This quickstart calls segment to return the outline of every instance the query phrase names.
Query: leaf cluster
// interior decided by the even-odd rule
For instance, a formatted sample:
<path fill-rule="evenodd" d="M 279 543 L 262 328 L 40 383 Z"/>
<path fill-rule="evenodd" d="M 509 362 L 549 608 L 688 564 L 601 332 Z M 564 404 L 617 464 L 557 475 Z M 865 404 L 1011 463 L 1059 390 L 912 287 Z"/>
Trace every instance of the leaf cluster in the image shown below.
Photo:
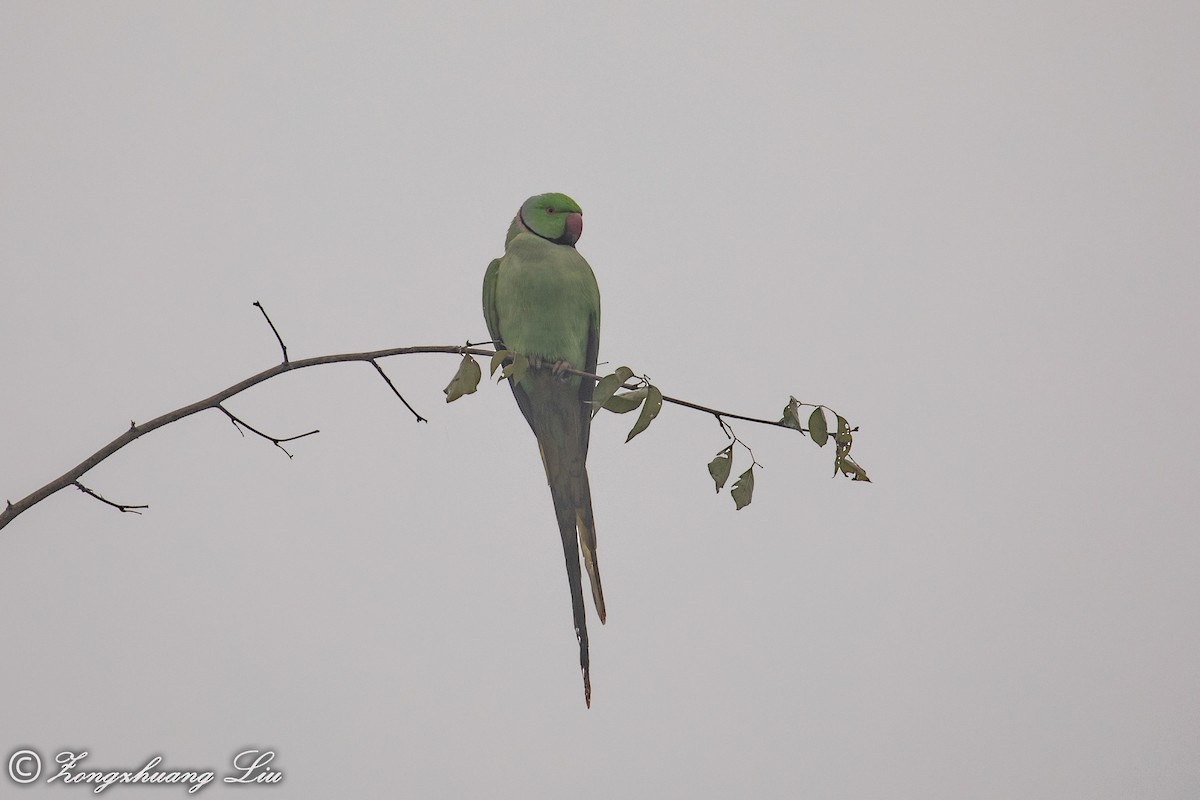
<path fill-rule="evenodd" d="M 835 448 L 834 477 L 840 473 L 856 481 L 871 482 L 866 472 L 849 454 L 853 443 L 853 432 L 858 429 L 852 429 L 844 417 L 822 405 L 814 405 L 808 419 L 808 436 L 820 447 L 824 447 L 829 439 L 828 421 L 825 413 L 826 409 L 835 416 L 837 425 L 834 436 Z M 813 405 L 799 402 L 795 397 L 791 397 L 783 412 L 780 422 L 783 426 L 793 428 L 804 434 L 804 430 L 799 421 L 799 410 L 801 406 Z"/>
<path fill-rule="evenodd" d="M 779 421 L 761 420 L 726 413 L 667 397 L 644 376 L 638 376 L 626 365 L 605 376 L 593 376 L 575 372 L 597 380 L 591 401 L 593 419 L 602 408 L 617 414 L 625 414 L 640 409 L 640 413 L 626 437 L 626 443 L 644 432 L 659 414 L 665 401 L 708 412 L 716 417 L 729 441 L 706 466 L 717 492 L 724 488 L 732 472 L 735 445 L 741 445 L 751 457 L 751 464 L 740 474 L 729 492 L 738 511 L 752 502 L 755 483 L 754 467 L 760 467 L 748 445 L 738 438 L 726 418 L 732 418 L 791 428 L 808 437 L 821 448 L 831 439 L 826 411 L 833 415 L 837 425 L 832 437 L 834 444 L 834 477 L 840 474 L 856 481 L 870 482 L 867 472 L 850 456 L 855 431 L 844 417 L 823 405 L 806 404 L 790 396 Z M 455 374 L 444 390 L 447 403 L 475 392 L 481 377 L 480 367 L 468 353 L 464 355 Z M 507 350 L 499 350 L 491 356 L 490 375 L 501 369 L 501 379 L 520 381 L 531 367 L 525 355 Z M 801 421 L 801 408 L 810 408 L 806 427 Z"/>

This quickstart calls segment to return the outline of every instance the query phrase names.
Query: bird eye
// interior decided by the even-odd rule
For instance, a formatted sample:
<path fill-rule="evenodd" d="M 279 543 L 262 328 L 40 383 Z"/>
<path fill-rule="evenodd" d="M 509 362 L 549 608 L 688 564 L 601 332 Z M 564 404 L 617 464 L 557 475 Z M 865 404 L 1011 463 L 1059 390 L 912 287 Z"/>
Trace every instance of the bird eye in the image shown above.
<path fill-rule="evenodd" d="M 547 213 L 551 214 L 555 213 L 555 209 L 552 207 L 547 207 L 546 209 Z"/>

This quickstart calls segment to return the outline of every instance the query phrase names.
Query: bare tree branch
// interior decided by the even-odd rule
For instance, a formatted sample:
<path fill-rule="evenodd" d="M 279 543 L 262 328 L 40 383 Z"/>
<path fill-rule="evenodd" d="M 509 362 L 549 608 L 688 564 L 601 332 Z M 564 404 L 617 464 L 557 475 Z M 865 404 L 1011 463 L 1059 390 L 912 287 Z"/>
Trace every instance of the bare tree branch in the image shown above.
<path fill-rule="evenodd" d="M 374 351 L 328 355 L 280 363 L 249 377 L 206 398 L 166 413 L 142 424 L 131 423 L 129 429 L 71 469 L 15 503 L 10 501 L 0 513 L 0 530 L 31 507 L 64 488 L 72 485 L 82 476 L 116 452 L 142 436 L 164 426 L 205 410 L 215 409 L 228 399 L 272 378 L 288 372 L 326 364 L 348 362 L 370 362 L 388 357 L 424 353 L 491 356 L 494 351 L 455 345 L 388 348 Z"/>
<path fill-rule="evenodd" d="M 319 356 L 293 361 L 288 358 L 286 345 L 260 302 L 253 303 L 258 307 L 274 333 L 282 351 L 283 361 L 203 399 L 168 412 L 140 425 L 132 421 L 127 430 L 71 469 L 15 503 L 10 501 L 0 513 L 0 530 L 23 512 L 67 486 L 74 486 L 96 499 L 125 512 L 132 512 L 149 506 L 119 504 L 108 500 L 81 484 L 79 479 L 103 461 L 135 440 L 159 428 L 205 410 L 218 410 L 224 414 L 241 433 L 243 428 L 270 442 L 292 457 L 281 444 L 316 434 L 317 430 L 285 438 L 275 437 L 258 430 L 230 412 L 222 403 L 257 385 L 287 372 L 328 364 L 346 362 L 367 362 L 379 373 L 392 391 L 419 422 L 427 422 L 404 398 L 377 361 L 395 356 L 429 353 L 493 357 L 497 351 L 474 346 L 470 341 L 463 345 L 436 345 L 388 348 L 379 350 Z M 753 423 L 808 431 L 793 424 L 732 413 L 663 395 L 663 401 L 713 415 L 728 437 L 740 443 L 725 420 L 738 420 Z M 603 376 L 560 366 L 561 371 L 597 380 Z M 632 390 L 649 384 L 647 380 L 623 387 Z"/>

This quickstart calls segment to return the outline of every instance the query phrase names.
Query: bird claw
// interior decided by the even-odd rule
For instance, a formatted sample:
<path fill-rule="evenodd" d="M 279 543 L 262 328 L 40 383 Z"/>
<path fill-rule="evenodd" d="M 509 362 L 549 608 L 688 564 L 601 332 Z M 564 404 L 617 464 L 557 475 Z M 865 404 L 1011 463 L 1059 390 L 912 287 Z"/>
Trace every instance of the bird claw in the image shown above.
<path fill-rule="evenodd" d="M 537 369 L 549 369 L 552 377 L 558 380 L 566 381 L 569 370 L 573 369 L 573 365 L 569 361 L 563 360 L 555 361 L 551 362 L 539 356 L 527 356 L 527 361 L 530 368 Z"/>

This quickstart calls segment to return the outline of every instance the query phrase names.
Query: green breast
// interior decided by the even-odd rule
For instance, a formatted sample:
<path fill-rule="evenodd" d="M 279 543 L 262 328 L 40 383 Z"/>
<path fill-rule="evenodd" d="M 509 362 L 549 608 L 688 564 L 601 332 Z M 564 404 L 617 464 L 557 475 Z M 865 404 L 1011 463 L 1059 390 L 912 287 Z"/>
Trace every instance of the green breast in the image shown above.
<path fill-rule="evenodd" d="M 579 369 L 584 369 L 590 328 L 599 322 L 599 293 L 594 276 L 587 262 L 573 247 L 555 244 L 530 233 L 521 233 L 510 241 L 500 265 L 496 283 L 496 301 L 501 337 L 509 349 L 553 361 L 566 360 Z"/>

